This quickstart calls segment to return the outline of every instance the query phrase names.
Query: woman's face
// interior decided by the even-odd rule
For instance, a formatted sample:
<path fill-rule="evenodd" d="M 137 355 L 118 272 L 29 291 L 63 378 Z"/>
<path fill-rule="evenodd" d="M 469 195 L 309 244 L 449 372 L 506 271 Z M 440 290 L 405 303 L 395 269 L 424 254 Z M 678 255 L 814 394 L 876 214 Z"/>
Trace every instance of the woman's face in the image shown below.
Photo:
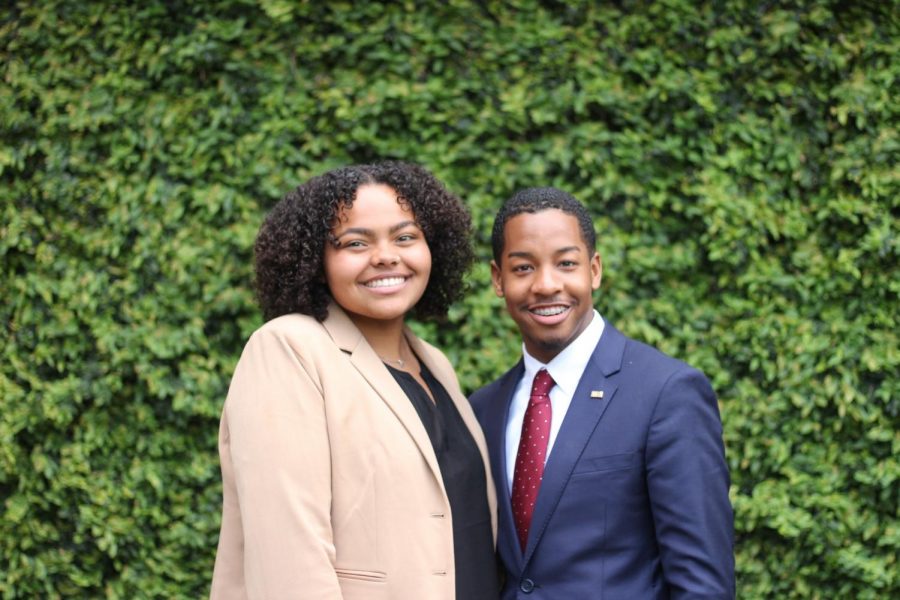
<path fill-rule="evenodd" d="M 430 251 L 422 231 L 416 223 L 413 213 L 398 202 L 395 190 L 383 184 L 367 184 L 359 188 L 351 208 L 340 209 L 332 231 L 334 243 L 325 242 L 324 268 L 327 284 L 334 299 L 355 321 L 402 321 L 406 313 L 416 305 L 426 289 L 432 264 Z"/>

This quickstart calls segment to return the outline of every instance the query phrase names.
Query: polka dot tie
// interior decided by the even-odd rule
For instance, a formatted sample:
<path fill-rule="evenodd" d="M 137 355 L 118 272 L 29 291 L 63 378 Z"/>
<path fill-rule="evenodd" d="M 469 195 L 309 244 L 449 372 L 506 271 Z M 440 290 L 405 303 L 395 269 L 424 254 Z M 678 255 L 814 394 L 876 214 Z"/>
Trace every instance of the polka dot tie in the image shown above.
<path fill-rule="evenodd" d="M 549 393 L 554 385 L 554 381 L 546 370 L 542 369 L 535 375 L 529 403 L 524 416 L 514 471 L 511 501 L 513 514 L 521 548 L 525 549 L 533 512 L 543 473 L 549 438 L 552 412 Z"/>

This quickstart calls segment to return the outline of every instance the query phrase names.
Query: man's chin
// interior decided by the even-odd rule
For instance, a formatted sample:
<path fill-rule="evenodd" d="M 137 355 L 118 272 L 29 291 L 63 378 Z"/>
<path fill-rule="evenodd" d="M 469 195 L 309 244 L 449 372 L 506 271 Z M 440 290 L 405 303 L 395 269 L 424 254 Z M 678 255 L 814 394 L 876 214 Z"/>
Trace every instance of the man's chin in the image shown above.
<path fill-rule="evenodd" d="M 528 352 L 535 358 L 546 364 L 566 347 L 568 340 L 554 337 L 552 338 L 539 338 L 541 339 L 532 338 L 531 343 L 526 345 Z"/>

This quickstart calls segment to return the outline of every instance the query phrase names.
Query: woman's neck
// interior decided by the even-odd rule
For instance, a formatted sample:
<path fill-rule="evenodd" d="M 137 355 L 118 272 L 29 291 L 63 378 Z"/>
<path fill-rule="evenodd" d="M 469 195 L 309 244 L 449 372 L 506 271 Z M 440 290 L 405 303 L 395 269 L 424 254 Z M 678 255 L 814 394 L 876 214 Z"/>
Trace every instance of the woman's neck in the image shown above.
<path fill-rule="evenodd" d="M 405 348 L 406 344 L 403 333 L 404 325 L 403 319 L 389 320 L 382 320 L 361 318 L 355 315 L 351 315 L 351 319 L 366 339 L 375 352 L 383 360 L 394 362 L 398 359 L 403 360 L 404 356 L 408 353 Z"/>

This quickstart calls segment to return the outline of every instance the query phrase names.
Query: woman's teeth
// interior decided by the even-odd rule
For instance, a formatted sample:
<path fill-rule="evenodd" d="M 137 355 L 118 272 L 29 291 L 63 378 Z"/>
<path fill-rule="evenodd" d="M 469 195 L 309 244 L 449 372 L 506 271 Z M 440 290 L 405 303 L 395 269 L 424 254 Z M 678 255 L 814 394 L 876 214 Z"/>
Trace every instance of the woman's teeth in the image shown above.
<path fill-rule="evenodd" d="M 376 279 L 378 280 L 371 281 L 365 284 L 366 286 L 371 288 L 384 287 L 394 286 L 402 284 L 406 279 L 402 277 L 389 277 L 391 278 Z"/>

